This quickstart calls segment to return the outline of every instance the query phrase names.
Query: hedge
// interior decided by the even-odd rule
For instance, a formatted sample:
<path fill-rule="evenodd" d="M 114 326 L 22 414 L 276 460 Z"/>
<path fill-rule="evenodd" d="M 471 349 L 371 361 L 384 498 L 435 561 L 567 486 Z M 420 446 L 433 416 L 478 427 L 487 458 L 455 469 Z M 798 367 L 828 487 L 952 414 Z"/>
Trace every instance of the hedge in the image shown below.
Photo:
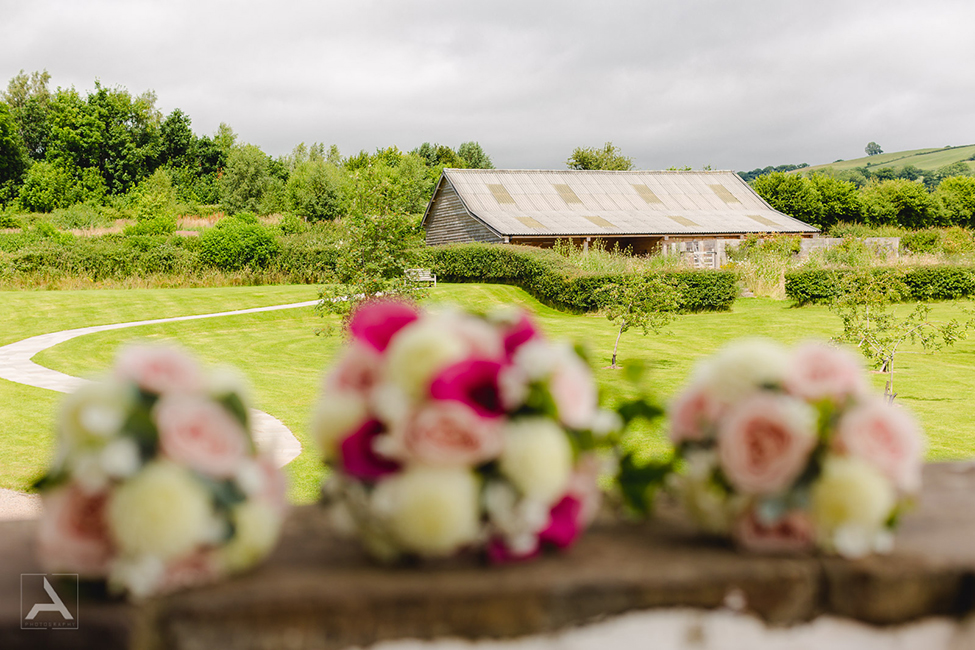
<path fill-rule="evenodd" d="M 923 266 L 907 268 L 878 267 L 868 270 L 875 280 L 892 287 L 900 286 L 904 288 L 901 299 L 920 301 L 956 299 L 975 296 L 975 267 L 963 266 Z M 785 276 L 785 294 L 798 305 L 828 303 L 840 295 L 843 280 L 855 270 L 845 268 L 828 270 L 801 270 L 788 272 Z"/>
<path fill-rule="evenodd" d="M 596 293 L 601 287 L 623 280 L 620 274 L 587 273 L 573 266 L 553 251 L 521 246 L 489 244 L 457 244 L 432 247 L 425 252 L 427 262 L 440 280 L 451 282 L 486 282 L 518 285 L 541 301 L 552 306 L 577 312 L 597 310 Z M 662 277 L 678 290 L 678 311 L 685 312 L 716 311 L 729 310 L 738 294 L 738 276 L 730 271 L 691 270 L 662 272 Z"/>

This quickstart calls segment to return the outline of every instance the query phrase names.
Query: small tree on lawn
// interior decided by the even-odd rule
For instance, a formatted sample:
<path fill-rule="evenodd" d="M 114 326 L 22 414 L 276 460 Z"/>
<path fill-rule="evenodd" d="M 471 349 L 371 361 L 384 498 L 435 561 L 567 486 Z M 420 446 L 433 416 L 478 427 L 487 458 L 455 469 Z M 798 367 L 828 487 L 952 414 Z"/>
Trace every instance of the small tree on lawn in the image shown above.
<path fill-rule="evenodd" d="M 891 403 L 896 396 L 894 389 L 895 358 L 904 342 L 919 343 L 925 351 L 936 351 L 952 345 L 958 340 L 966 337 L 968 329 L 975 325 L 975 316 L 960 324 L 955 318 L 943 323 L 930 319 L 931 307 L 919 302 L 907 316 L 897 316 L 892 305 L 908 293 L 908 287 L 899 279 L 885 275 L 881 277 L 868 271 L 849 274 L 840 284 L 842 292 L 831 308 L 843 321 L 843 331 L 836 339 L 856 345 L 871 363 L 886 375 L 885 398 Z"/>
<path fill-rule="evenodd" d="M 618 346 L 622 334 L 634 327 L 642 329 L 644 335 L 648 335 L 650 331 L 657 333 L 671 321 L 678 306 L 677 290 L 658 275 L 641 275 L 631 274 L 625 276 L 618 282 L 607 285 L 598 290 L 597 297 L 598 303 L 608 319 L 619 327 L 612 356 L 611 368 L 618 368 L 617 363 Z"/>

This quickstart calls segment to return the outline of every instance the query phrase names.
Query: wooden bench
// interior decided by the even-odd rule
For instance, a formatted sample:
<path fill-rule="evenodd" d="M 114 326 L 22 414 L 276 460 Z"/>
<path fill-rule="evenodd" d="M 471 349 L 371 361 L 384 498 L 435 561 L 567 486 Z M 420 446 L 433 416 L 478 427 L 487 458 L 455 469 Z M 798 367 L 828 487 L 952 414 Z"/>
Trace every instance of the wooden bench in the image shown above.
<path fill-rule="evenodd" d="M 406 269 L 405 273 L 408 280 L 419 283 L 432 283 L 432 286 L 436 287 L 437 280 L 435 275 L 432 273 L 430 269 L 415 268 L 411 269 Z"/>

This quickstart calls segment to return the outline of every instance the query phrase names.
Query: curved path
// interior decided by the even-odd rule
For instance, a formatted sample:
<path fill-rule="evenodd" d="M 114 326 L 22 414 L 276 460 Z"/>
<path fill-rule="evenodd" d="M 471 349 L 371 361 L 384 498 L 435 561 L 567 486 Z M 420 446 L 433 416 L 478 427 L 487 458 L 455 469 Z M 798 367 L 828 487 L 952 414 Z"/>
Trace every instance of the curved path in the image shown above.
<path fill-rule="evenodd" d="M 72 392 L 90 380 L 72 376 L 39 365 L 30 360 L 39 352 L 71 339 L 91 333 L 148 325 L 298 308 L 316 305 L 316 300 L 290 304 L 197 315 L 138 321 L 73 329 L 36 336 L 0 347 L 0 379 L 60 392 Z M 270 452 L 279 466 L 283 466 L 300 454 L 301 446 L 290 430 L 281 422 L 269 414 L 252 409 L 253 429 L 256 444 L 263 450 Z M 0 518 L 20 518 L 36 514 L 38 507 L 36 496 L 0 489 Z"/>

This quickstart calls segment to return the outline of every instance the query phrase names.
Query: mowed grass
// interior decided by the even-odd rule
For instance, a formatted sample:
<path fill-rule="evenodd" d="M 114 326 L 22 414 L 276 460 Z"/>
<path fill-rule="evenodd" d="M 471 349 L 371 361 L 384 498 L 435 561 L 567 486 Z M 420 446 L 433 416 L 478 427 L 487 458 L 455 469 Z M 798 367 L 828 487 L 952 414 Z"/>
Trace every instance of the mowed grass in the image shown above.
<path fill-rule="evenodd" d="M 231 363 L 243 370 L 253 386 L 255 406 L 281 419 L 297 436 L 305 450 L 289 467 L 293 501 L 313 501 L 323 474 L 309 435 L 308 422 L 322 373 L 342 345 L 341 338 L 314 335 L 325 322 L 310 308 L 150 326 L 86 335 L 40 353 L 34 361 L 70 374 L 86 377 L 109 368 L 118 346 L 133 339 L 172 340 L 192 349 L 207 363 Z M 644 386 L 665 402 L 686 382 L 697 360 L 729 341 L 744 336 L 767 336 L 789 344 L 810 337 L 827 338 L 839 331 L 840 321 L 824 307 L 789 308 L 789 302 L 766 299 L 741 299 L 731 312 L 681 315 L 662 334 L 645 337 L 634 331 L 624 334 L 620 344 L 621 364 L 644 363 L 649 369 Z M 898 358 L 896 385 L 899 402 L 917 412 L 929 437 L 929 459 L 975 458 L 975 413 L 966 406 L 975 389 L 975 337 L 939 354 L 924 354 L 908 344 Z M 515 287 L 477 284 L 441 285 L 431 292 L 431 306 L 444 301 L 476 309 L 513 303 L 532 311 L 544 331 L 552 338 L 569 338 L 587 345 L 605 401 L 611 405 L 638 392 L 618 370 L 608 369 L 616 330 L 613 324 L 598 316 L 570 315 L 548 308 Z M 0 486 L 23 488 L 43 468 L 50 455 L 53 421 L 58 395 L 1 382 L 0 391 L 0 426 L 8 434 L 0 437 Z M 639 427 L 628 442 L 649 456 L 666 453 L 668 446 L 659 425 Z M 313 287 L 262 287 L 273 304 L 314 298 Z M 113 308 L 125 313 L 138 310 L 138 303 L 154 302 L 155 290 L 123 292 L 114 297 Z M 960 318 L 971 302 L 934 303 L 935 319 Z M 64 293 L 59 310 L 70 320 L 74 311 L 89 312 L 92 303 Z M 882 389 L 883 376 L 874 375 L 874 383 Z M 23 293 L 48 300 L 51 294 Z M 218 293 L 238 289 L 206 289 Z M 236 308 L 225 304 L 215 311 Z"/>

